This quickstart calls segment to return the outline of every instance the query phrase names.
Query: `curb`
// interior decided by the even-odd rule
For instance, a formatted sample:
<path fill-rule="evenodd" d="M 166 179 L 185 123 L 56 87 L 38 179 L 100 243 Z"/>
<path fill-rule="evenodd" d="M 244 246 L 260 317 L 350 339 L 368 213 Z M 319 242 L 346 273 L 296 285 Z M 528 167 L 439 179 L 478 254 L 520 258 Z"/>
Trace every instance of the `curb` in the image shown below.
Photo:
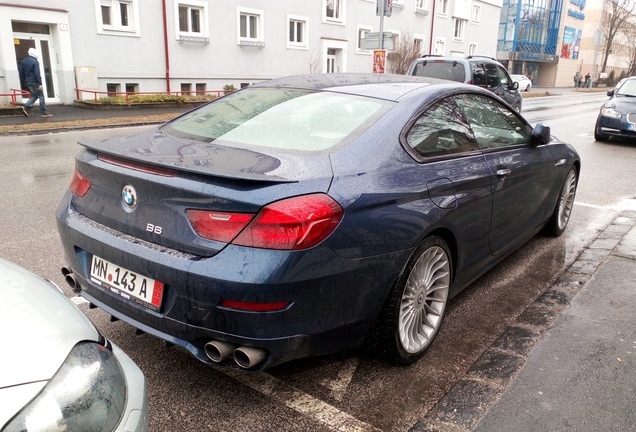
<path fill-rule="evenodd" d="M 473 429 L 483 416 L 498 400 L 520 371 L 530 353 L 544 332 L 551 328 L 560 314 L 567 309 L 572 299 L 589 280 L 611 254 L 634 257 L 633 251 L 623 251 L 620 242 L 636 224 L 636 211 L 624 210 L 581 253 L 565 272 L 558 277 L 555 282 L 524 311 L 477 360 L 460 380 L 411 428 L 408 432 L 467 432 Z"/>
<path fill-rule="evenodd" d="M 53 133 L 77 131 L 100 129 L 142 126 L 156 125 L 165 123 L 165 121 L 145 121 L 141 122 L 119 123 L 96 125 L 93 124 L 89 125 L 85 125 L 42 129 L 26 130 L 0 131 L 0 136 L 14 136 L 37 135 L 41 135 Z"/>

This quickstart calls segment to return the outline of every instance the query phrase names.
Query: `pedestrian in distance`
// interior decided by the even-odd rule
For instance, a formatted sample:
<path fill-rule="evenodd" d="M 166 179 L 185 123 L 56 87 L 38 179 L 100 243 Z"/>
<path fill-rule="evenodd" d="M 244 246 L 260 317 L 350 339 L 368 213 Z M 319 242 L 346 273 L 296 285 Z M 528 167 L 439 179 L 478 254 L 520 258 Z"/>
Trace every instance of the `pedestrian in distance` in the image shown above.
<path fill-rule="evenodd" d="M 579 87 L 580 81 L 580 77 L 578 73 L 578 71 L 574 76 L 574 87 L 577 88 Z"/>
<path fill-rule="evenodd" d="M 587 73 L 584 78 L 585 78 L 584 87 L 584 88 L 588 88 L 591 87 L 591 78 L 590 73 Z"/>
<path fill-rule="evenodd" d="M 23 59 L 21 65 L 22 73 L 29 89 L 30 97 L 26 103 L 22 107 L 23 114 L 28 117 L 29 115 L 29 111 L 37 100 L 39 100 L 40 113 L 42 117 L 52 117 L 53 115 L 49 113 L 46 108 L 41 78 L 39 60 L 38 62 L 39 54 L 35 48 L 30 48 L 28 51 L 28 56 Z"/>

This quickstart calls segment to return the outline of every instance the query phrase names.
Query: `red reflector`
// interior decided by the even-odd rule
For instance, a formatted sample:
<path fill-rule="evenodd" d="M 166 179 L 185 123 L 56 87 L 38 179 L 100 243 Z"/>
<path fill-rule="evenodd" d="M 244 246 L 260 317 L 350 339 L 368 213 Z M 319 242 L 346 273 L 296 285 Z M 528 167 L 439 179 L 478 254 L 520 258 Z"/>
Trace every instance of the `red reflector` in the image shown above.
<path fill-rule="evenodd" d="M 467 83 L 467 84 L 472 85 L 472 83 L 473 85 L 472 80 L 469 80 Z"/>
<path fill-rule="evenodd" d="M 314 194 L 305 196 L 294 197 L 275 202 L 264 207 L 245 230 L 241 232 L 233 242 L 234 244 L 251 247 L 284 250 L 298 250 L 313 247 L 328 237 L 336 228 L 343 216 L 343 208 L 326 194 Z"/>
<path fill-rule="evenodd" d="M 74 195 L 78 197 L 82 197 L 86 195 L 91 186 L 90 180 L 85 176 L 76 168 L 75 168 L 73 177 L 69 186 L 70 192 Z"/>
<path fill-rule="evenodd" d="M 253 218 L 252 214 L 216 212 L 204 210 L 191 210 L 185 210 L 189 220 L 193 228 L 198 235 L 204 238 L 226 243 L 230 242 Z"/>
<path fill-rule="evenodd" d="M 289 302 L 258 303 L 252 302 L 245 302 L 230 300 L 223 300 L 220 306 L 236 309 L 250 311 L 260 311 L 258 312 L 275 311 L 285 309 L 289 304 Z"/>

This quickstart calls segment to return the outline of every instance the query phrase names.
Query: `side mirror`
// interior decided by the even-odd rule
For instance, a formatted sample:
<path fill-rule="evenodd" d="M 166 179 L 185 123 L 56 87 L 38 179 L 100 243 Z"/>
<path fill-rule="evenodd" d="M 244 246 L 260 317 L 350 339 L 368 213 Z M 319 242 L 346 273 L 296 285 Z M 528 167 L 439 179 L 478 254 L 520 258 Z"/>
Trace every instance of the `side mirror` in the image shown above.
<path fill-rule="evenodd" d="M 550 142 L 551 133 L 550 128 L 542 123 L 538 123 L 533 129 L 531 135 L 531 143 L 538 145 L 542 144 L 546 144 Z"/>
<path fill-rule="evenodd" d="M 519 83 L 516 81 L 515 80 L 512 84 L 511 88 L 514 90 L 517 90 L 519 87 Z"/>
<path fill-rule="evenodd" d="M 607 96 L 611 97 L 614 96 L 615 90 L 611 90 L 607 91 Z"/>

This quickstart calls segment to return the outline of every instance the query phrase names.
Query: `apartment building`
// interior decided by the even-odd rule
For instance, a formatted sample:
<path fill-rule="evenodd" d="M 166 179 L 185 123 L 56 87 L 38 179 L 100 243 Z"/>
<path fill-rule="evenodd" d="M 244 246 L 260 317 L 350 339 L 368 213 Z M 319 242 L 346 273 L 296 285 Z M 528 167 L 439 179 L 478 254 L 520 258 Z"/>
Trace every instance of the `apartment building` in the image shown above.
<path fill-rule="evenodd" d="M 362 42 L 366 35 L 379 32 L 380 18 L 376 13 L 377 0 L 34 0 L 15 0 L 11 3 L 0 2 L 0 95 L 24 87 L 19 75 L 19 64 L 31 47 L 39 50 L 47 103 L 70 103 L 77 98 L 76 88 L 102 92 L 187 92 L 221 90 L 226 86 L 242 87 L 252 83 L 287 75 L 323 72 L 372 72 L 373 51 Z M 470 54 L 495 55 L 501 0 L 392 0 L 391 15 L 383 18 L 383 31 L 396 41 L 403 36 L 417 45 L 420 52 L 462 56 Z M 94 97 L 89 93 L 82 93 L 81 98 Z M 7 103 L 8 97 L 0 97 L 0 103 Z M 390 55 L 387 71 L 391 72 Z"/>

